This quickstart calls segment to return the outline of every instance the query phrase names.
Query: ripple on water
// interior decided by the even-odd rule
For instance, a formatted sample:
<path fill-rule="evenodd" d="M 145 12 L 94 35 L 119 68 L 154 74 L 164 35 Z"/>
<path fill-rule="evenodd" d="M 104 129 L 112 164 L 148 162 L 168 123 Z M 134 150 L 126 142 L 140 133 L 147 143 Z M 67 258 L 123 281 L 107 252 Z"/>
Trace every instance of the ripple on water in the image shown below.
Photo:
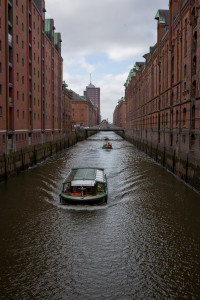
<path fill-rule="evenodd" d="M 4 258 L 1 262 L 1 295 L 2 299 L 151 299 L 198 299 L 200 286 L 199 278 L 200 244 L 199 232 L 200 228 L 199 216 L 200 212 L 199 196 L 130 144 L 118 137 L 114 133 L 108 132 L 114 148 L 111 152 L 103 151 L 102 146 L 101 133 L 66 150 L 36 167 L 12 179 L 4 185 L 0 186 L 1 199 L 0 204 L 1 235 L 0 254 Z M 100 206 L 64 206 L 59 204 L 59 194 L 62 187 L 62 182 L 72 167 L 93 166 L 104 167 L 108 180 L 108 204 Z"/>

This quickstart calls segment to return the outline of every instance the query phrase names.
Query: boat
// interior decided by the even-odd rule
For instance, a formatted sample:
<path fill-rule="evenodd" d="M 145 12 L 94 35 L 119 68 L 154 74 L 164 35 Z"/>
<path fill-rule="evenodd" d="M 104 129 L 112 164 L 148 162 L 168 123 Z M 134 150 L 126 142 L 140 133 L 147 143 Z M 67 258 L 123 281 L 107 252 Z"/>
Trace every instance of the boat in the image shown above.
<path fill-rule="evenodd" d="M 107 180 L 106 175 L 103 168 L 84 167 L 86 168 L 75 168 L 71 169 L 71 170 L 62 184 L 62 190 L 60 194 L 60 204 L 76 204 L 97 205 L 107 203 Z"/>
<path fill-rule="evenodd" d="M 102 148 L 103 149 L 113 149 L 112 144 L 108 142 L 106 144 L 105 142 Z"/>
<path fill-rule="evenodd" d="M 102 139 L 107 140 L 109 140 L 109 137 L 107 136 L 102 136 Z"/>

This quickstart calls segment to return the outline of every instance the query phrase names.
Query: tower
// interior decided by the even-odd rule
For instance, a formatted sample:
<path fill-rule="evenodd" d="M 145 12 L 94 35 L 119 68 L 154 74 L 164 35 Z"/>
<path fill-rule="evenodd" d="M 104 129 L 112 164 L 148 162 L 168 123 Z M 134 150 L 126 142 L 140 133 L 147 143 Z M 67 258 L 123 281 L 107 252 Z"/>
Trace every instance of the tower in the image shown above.
<path fill-rule="evenodd" d="M 100 121 L 100 88 L 98 87 L 94 87 L 96 86 L 92 84 L 91 77 L 91 73 L 90 76 L 90 83 L 87 87 L 86 85 L 86 92 L 84 93 L 86 97 L 88 97 L 97 108 L 98 110 L 98 116 L 97 121 L 99 125 Z"/>

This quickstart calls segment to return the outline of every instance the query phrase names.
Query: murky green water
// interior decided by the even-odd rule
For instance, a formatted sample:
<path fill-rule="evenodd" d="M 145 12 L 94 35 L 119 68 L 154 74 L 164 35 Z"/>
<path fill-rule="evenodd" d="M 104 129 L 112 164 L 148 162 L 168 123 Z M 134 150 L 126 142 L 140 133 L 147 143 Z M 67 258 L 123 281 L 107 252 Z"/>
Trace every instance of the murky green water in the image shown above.
<path fill-rule="evenodd" d="M 115 133 L 108 132 L 114 149 L 110 151 L 101 149 L 103 143 L 100 137 L 106 133 L 100 133 L 33 168 L 0 185 L 0 299 L 123 299 L 200 299 L 200 196 L 185 185 L 143 153 L 138 151 L 134 146 L 118 137 Z M 62 182 L 71 167 L 92 166 L 104 167 L 107 175 L 109 194 L 107 206 L 60 206 L 58 197 Z"/>

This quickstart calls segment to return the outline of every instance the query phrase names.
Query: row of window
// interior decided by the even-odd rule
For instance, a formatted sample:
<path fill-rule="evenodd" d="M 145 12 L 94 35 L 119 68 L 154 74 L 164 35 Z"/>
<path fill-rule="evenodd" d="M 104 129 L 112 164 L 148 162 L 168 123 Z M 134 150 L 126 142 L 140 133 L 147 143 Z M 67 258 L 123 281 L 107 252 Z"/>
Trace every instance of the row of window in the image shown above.
<path fill-rule="evenodd" d="M 16 80 L 19 81 L 19 73 L 17 72 L 16 76 Z M 24 84 L 24 76 L 22 76 L 22 84 Z"/>
<path fill-rule="evenodd" d="M 21 9 L 22 9 L 22 13 L 24 13 L 24 8 L 23 3 Z M 18 6 L 18 0 L 16 0 L 16 6 Z M 36 11 L 34 7 L 34 16 L 36 12 Z M 38 16 L 38 22 L 39 20 L 39 14 Z M 0 1 L 0 7 L 1 5 L 1 0 Z"/>
<path fill-rule="evenodd" d="M 17 52 L 16 56 L 17 64 L 19 61 L 19 55 Z M 24 59 L 22 56 L 22 66 L 24 66 Z M 38 65 L 40 63 L 39 56 L 38 57 Z M 34 54 L 34 62 L 35 60 L 35 52 Z"/>
<path fill-rule="evenodd" d="M 16 16 L 16 25 L 18 25 L 18 16 Z M 22 21 L 22 31 L 24 31 L 24 24 Z M 40 32 L 39 26 L 37 29 L 38 36 Z M 33 22 L 33 27 L 35 30 L 35 22 Z M 34 37 L 34 39 L 35 39 L 35 38 Z"/>
<path fill-rule="evenodd" d="M 26 133 L 22 134 L 24 133 L 20 134 L 16 134 L 16 141 L 26 140 Z"/>
<path fill-rule="evenodd" d="M 2 106 L 0 106 L 0 116 L 1 118 L 3 114 L 2 110 Z M 17 117 L 19 120 L 20 117 L 20 113 L 18 109 L 17 111 Z M 22 111 L 22 116 L 23 120 L 25 117 L 25 113 L 26 112 Z M 51 119 L 50 115 L 49 118 L 46 114 L 46 120 L 49 119 L 50 120 Z M 36 120 L 36 113 L 34 113 L 34 120 Z M 38 121 L 40 119 L 40 115 L 38 112 Z M 54 120 L 57 121 L 58 121 L 58 118 L 55 117 Z"/>
<path fill-rule="evenodd" d="M 22 13 L 24 13 L 24 6 L 22 4 Z M 18 0 L 16 0 L 16 6 L 18 6 Z"/>
<path fill-rule="evenodd" d="M 24 111 L 22 111 L 22 117 L 24 120 L 25 115 Z M 17 110 L 17 117 L 19 120 L 19 110 Z"/>
<path fill-rule="evenodd" d="M 21 133 L 23 134 L 16 134 L 15 137 L 16 142 L 19 141 L 26 141 L 27 138 L 27 134 L 25 133 Z M 33 139 L 36 139 L 41 138 L 41 134 L 40 133 L 36 133 L 32 135 Z M 6 139 L 5 135 L 2 135 L 2 144 L 5 144 L 5 139 Z M 45 132 L 46 136 L 50 136 L 53 134 L 50 132 L 46 132 L 46 134 Z"/>
<path fill-rule="evenodd" d="M 20 43 L 19 42 L 19 38 L 17 34 L 16 36 L 16 44 Z M 22 49 L 24 49 L 24 42 L 22 39 Z M 40 48 L 40 44 L 38 41 L 38 50 Z M 34 45 L 35 44 L 35 40 L 33 40 Z"/>

